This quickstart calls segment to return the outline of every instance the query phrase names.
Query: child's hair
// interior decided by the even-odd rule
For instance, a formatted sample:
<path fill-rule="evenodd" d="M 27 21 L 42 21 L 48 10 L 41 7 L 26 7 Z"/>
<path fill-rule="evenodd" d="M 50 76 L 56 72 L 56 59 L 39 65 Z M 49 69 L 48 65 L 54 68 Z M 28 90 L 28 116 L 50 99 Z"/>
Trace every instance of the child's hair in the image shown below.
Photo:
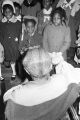
<path fill-rule="evenodd" d="M 20 9 L 21 9 L 21 5 L 19 3 L 15 2 L 14 3 L 14 7 L 16 7 Z"/>
<path fill-rule="evenodd" d="M 59 7 L 54 10 L 52 10 L 51 15 L 51 20 L 53 23 L 53 16 L 58 13 L 60 15 L 61 23 L 65 23 L 66 25 L 66 19 L 67 19 L 65 10 L 60 7 Z"/>
<path fill-rule="evenodd" d="M 13 7 L 11 5 L 7 4 L 5 4 L 2 9 L 3 9 L 3 16 L 5 13 L 6 9 L 10 9 L 12 12 L 13 14 L 14 12 Z"/>
<path fill-rule="evenodd" d="M 36 21 L 32 19 L 24 19 L 24 23 L 26 26 L 28 22 L 30 22 L 34 24 L 34 27 L 36 25 Z"/>

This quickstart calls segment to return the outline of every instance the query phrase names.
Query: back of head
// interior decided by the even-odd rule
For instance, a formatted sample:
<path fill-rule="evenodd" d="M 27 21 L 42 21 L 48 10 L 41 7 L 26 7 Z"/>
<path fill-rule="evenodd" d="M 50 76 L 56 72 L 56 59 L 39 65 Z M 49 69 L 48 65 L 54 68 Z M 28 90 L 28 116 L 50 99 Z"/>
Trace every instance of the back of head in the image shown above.
<path fill-rule="evenodd" d="M 26 55 L 24 59 L 23 58 L 23 63 L 25 70 L 29 72 L 32 76 L 37 77 L 42 77 L 46 75 L 50 72 L 51 68 L 52 68 L 51 59 L 48 53 L 46 52 L 41 48 L 35 48 L 30 50 L 29 50 Z"/>

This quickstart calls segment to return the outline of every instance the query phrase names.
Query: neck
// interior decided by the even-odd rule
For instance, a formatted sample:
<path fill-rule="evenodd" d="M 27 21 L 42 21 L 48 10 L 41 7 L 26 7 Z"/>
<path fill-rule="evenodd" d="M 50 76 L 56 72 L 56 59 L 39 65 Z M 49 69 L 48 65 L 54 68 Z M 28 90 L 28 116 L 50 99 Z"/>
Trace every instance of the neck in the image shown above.
<path fill-rule="evenodd" d="M 50 75 L 49 74 L 42 77 L 33 77 L 33 80 L 36 82 L 41 82 L 45 81 L 49 79 Z"/>

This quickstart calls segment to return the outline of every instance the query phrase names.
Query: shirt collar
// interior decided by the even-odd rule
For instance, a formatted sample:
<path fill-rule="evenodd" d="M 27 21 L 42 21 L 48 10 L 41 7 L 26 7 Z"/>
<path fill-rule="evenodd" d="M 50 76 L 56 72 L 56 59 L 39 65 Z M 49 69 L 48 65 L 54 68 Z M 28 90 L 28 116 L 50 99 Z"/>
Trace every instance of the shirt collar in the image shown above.
<path fill-rule="evenodd" d="M 7 20 L 7 18 L 5 16 L 2 20 L 3 24 L 4 23 L 8 21 L 13 23 L 17 22 L 17 20 L 15 16 L 13 15 L 11 19 Z"/>
<path fill-rule="evenodd" d="M 46 14 L 51 14 L 52 8 L 51 6 L 49 9 L 50 10 L 43 9 L 43 13 Z"/>
<path fill-rule="evenodd" d="M 18 19 L 21 23 L 21 15 L 17 16 L 16 15 L 17 21 Z"/>

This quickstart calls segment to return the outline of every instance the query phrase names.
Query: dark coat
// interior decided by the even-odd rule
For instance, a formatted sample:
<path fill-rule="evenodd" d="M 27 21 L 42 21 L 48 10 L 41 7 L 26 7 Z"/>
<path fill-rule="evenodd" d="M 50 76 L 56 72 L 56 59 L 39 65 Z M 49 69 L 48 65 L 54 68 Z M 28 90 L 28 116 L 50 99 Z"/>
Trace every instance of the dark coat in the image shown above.
<path fill-rule="evenodd" d="M 19 40 L 21 29 L 21 23 L 18 21 L 14 23 L 13 23 L 9 21 L 10 22 L 3 22 L 5 23 L 1 22 L 0 23 L 0 41 L 2 44 L 4 48 L 4 50 L 5 60 L 15 62 L 17 59 L 19 54 L 18 47 Z"/>

